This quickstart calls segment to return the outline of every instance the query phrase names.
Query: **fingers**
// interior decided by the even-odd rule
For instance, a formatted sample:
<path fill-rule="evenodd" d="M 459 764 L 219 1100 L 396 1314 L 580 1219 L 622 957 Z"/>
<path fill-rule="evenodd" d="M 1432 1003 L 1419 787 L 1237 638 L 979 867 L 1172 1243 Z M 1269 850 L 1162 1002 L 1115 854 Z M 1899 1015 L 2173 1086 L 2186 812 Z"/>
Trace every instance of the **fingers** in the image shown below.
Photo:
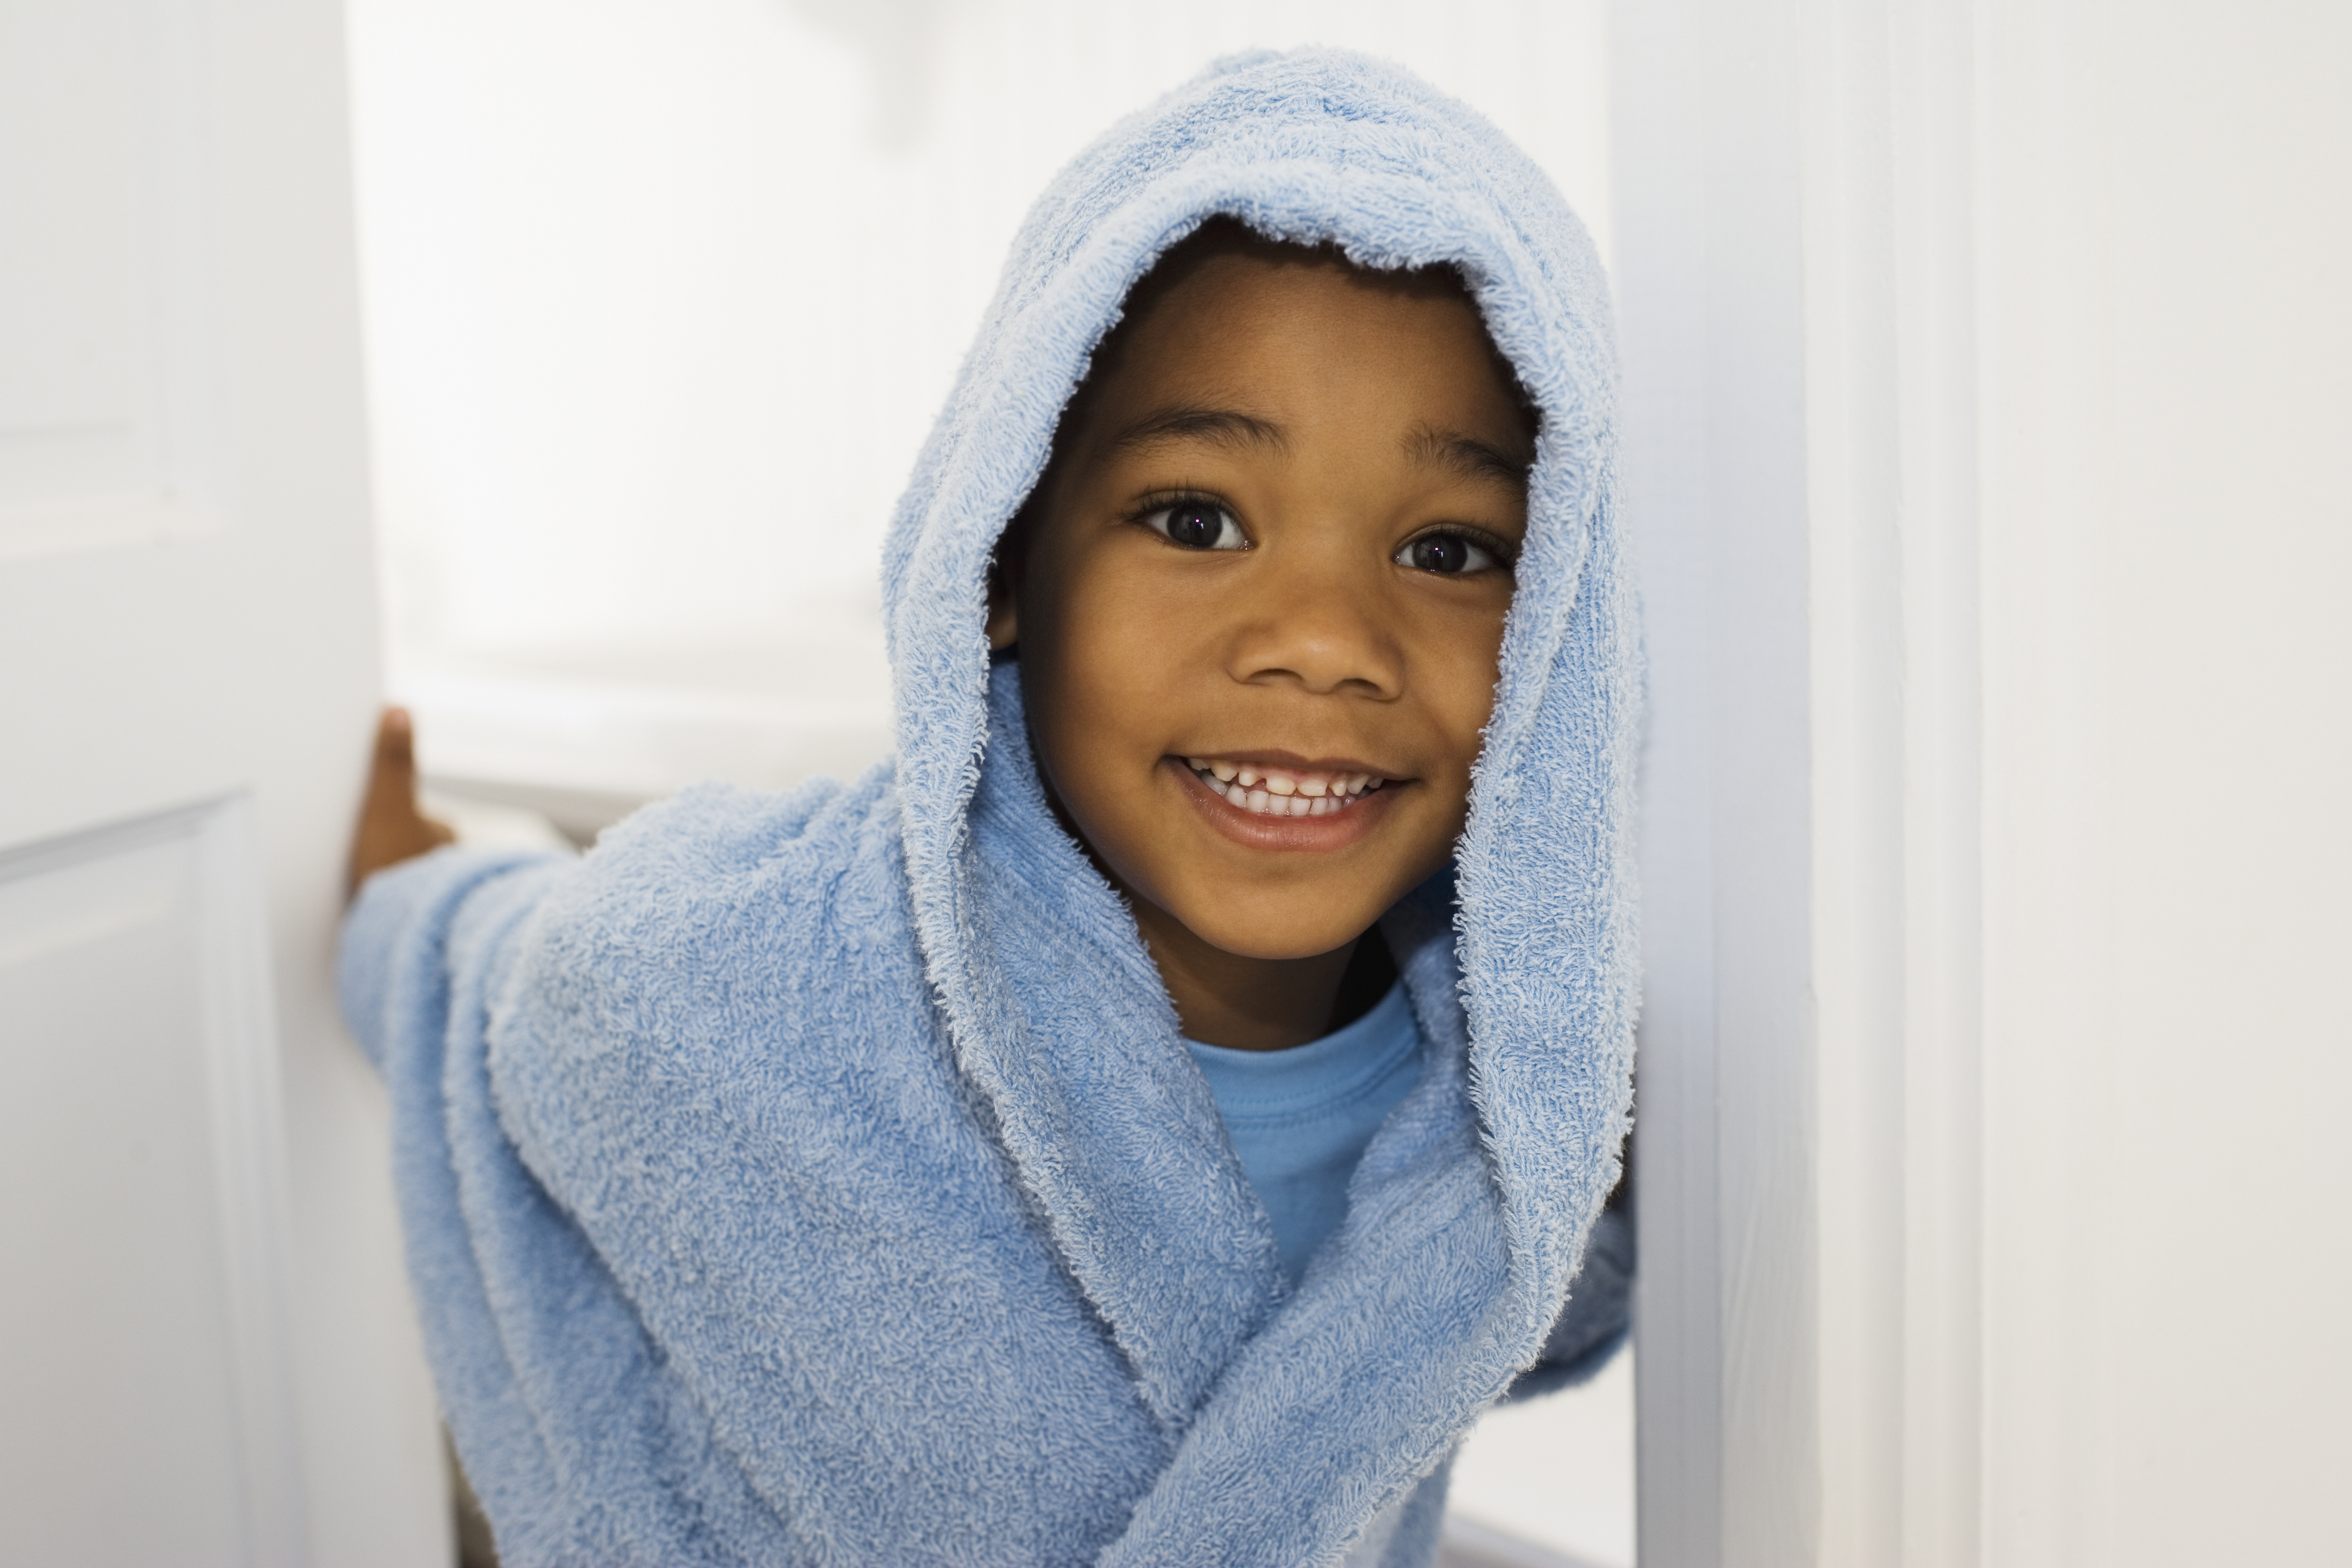
<path fill-rule="evenodd" d="M 353 894 L 371 873 L 455 841 L 451 828 L 423 814 L 416 800 L 417 779 L 414 751 L 414 726 L 408 712 L 401 707 L 386 707 L 379 720 L 371 770 L 349 861 L 349 888 Z"/>
<path fill-rule="evenodd" d="M 425 839 L 435 846 L 454 842 L 456 835 L 451 827 L 423 813 L 418 799 L 419 782 L 414 751 L 414 725 L 412 716 L 404 706 L 387 706 L 379 728 L 379 760 L 398 788 L 399 798 L 405 802 L 407 813 L 424 831 Z"/>
<path fill-rule="evenodd" d="M 396 834 L 408 819 L 417 815 L 412 719 L 405 708 L 385 707 L 380 717 L 370 773 L 362 806 L 362 837 L 372 826 Z"/>
<path fill-rule="evenodd" d="M 375 745 L 374 767 L 379 774 L 411 779 L 415 777 L 413 718 L 404 707 L 394 706 L 384 708 L 380 718 Z"/>

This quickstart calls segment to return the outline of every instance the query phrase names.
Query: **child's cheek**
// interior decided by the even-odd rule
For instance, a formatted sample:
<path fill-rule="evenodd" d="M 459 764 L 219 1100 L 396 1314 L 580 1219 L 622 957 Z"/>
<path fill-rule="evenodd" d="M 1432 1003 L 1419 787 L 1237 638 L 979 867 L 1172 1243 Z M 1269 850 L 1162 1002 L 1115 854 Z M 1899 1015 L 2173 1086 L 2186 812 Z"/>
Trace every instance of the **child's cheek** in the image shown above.
<path fill-rule="evenodd" d="M 1066 805 L 1094 835 L 1114 833 L 1123 803 L 1131 809 L 1165 752 L 1174 705 L 1188 685 L 1197 695 L 1200 683 L 1185 643 L 1197 641 L 1201 630 L 1128 559 L 1137 551 L 1098 550 L 1056 563 L 1062 569 L 1044 578 L 1034 622 L 1024 603 L 1023 664 L 1031 719 L 1052 781 Z"/>

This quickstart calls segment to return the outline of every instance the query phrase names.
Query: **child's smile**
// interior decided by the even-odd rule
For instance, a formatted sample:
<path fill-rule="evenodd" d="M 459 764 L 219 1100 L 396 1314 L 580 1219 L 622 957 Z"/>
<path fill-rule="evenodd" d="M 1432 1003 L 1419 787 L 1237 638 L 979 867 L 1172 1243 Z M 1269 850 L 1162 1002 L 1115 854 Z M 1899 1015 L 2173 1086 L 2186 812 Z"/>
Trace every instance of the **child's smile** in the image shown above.
<path fill-rule="evenodd" d="M 1185 766 L 1213 793 L 1250 816 L 1273 819 L 1333 816 L 1362 802 L 1363 797 L 1388 781 L 1378 771 L 1349 762 L 1289 765 L 1260 759 L 1239 761 L 1186 758 Z"/>
<path fill-rule="evenodd" d="M 1351 844 L 1374 831 L 1393 796 L 1381 792 L 1391 781 L 1379 768 L 1349 760 L 1273 760 L 1261 754 L 1251 759 L 1195 758 L 1168 758 L 1163 766 L 1177 770 L 1191 801 L 1211 826 L 1236 844 L 1254 851 L 1332 852 Z"/>
<path fill-rule="evenodd" d="M 1212 234 L 1147 279 L 1058 432 L 1055 463 L 1004 547 L 992 638 L 1016 643 L 1037 756 L 1056 803 L 1109 875 L 1125 890 L 1190 1033 L 1223 1044 L 1278 1047 L 1322 1034 L 1354 940 L 1406 892 L 1446 863 L 1465 820 L 1470 777 L 1491 703 L 1525 513 L 1532 423 L 1453 275 L 1367 273 L 1327 254 Z"/>

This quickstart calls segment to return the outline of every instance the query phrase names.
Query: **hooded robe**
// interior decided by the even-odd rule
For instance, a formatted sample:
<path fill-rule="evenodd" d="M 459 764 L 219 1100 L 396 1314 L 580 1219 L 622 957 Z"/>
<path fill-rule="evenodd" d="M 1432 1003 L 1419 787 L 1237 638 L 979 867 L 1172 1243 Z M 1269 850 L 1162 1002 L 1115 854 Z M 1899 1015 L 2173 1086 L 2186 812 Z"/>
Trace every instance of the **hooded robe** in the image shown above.
<path fill-rule="evenodd" d="M 1595 1232 L 1627 1127 L 1636 970 L 1632 827 L 1639 668 L 1633 603 L 1616 527 L 1612 338 L 1601 274 L 1587 235 L 1538 169 L 1477 115 L 1390 64 L 1314 49 L 1233 58 L 1116 127 L 1059 175 L 1023 226 L 989 314 L 894 518 L 884 563 L 897 753 L 860 780 L 770 795 L 706 785 L 635 815 L 580 860 L 443 851 L 373 877 L 347 921 L 341 963 L 344 1011 L 391 1087 L 398 1190 L 429 1354 L 457 1447 L 511 1564 L 1424 1564 L 1433 1557 L 1452 1451 L 1496 1398 L 1594 1365 L 1622 1333 L 1631 1242 L 1616 1212 Z M 982 626 L 991 549 L 1045 466 L 1056 422 L 1130 288 L 1161 254 L 1214 214 L 1378 267 L 1455 267 L 1541 417 L 1500 681 L 1454 864 L 1382 921 L 1423 1040 L 1420 1081 L 1376 1134 L 1349 1183 L 1347 1217 L 1294 1288 L 1129 908 L 1054 819 L 1028 750 L 1016 662 L 992 666 Z"/>

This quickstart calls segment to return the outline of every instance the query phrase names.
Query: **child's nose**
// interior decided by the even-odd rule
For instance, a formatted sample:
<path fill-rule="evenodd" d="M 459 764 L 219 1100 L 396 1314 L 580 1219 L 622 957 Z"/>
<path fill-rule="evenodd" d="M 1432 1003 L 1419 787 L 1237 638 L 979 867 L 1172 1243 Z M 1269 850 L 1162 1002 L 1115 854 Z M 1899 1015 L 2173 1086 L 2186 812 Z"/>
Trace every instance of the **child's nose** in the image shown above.
<path fill-rule="evenodd" d="M 1238 624 L 1228 653 L 1229 674 L 1243 684 L 1292 684 L 1313 695 L 1349 694 L 1391 701 L 1403 693 L 1405 670 L 1404 652 L 1394 628 L 1381 613 L 1379 585 L 1353 572 L 1301 559 L 1291 570 L 1267 573 Z"/>

